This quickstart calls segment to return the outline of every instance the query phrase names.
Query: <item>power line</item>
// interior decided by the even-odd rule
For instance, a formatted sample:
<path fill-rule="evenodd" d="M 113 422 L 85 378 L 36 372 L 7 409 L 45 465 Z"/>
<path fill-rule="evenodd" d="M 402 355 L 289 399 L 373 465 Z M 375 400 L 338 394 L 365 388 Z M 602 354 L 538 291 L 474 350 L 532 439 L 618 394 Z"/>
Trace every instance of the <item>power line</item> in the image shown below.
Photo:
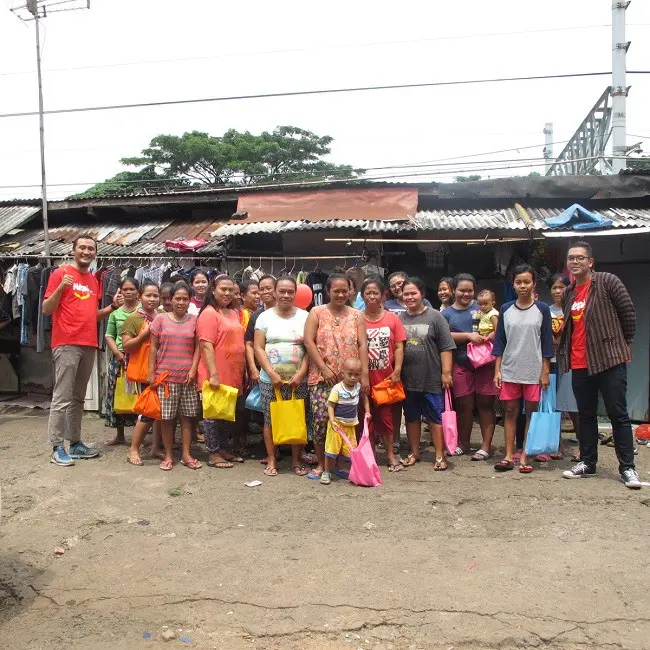
<path fill-rule="evenodd" d="M 308 96 L 354 92 L 451 86 L 524 81 L 530 81 L 610 76 L 612 72 L 592 72 L 590 73 L 579 73 L 517 77 L 510 77 L 483 79 L 417 83 L 374 86 L 354 87 L 271 93 L 262 93 L 246 95 L 150 102 L 96 106 L 48 110 L 43 112 L 50 115 L 111 110 L 180 105 L 214 102 L 301 96 Z M 9 118 L 35 116 L 39 112 L 30 111 L 0 114 L 0 118 Z M 642 71 L 628 71 L 627 74 L 650 74 L 650 70 Z"/>
<path fill-rule="evenodd" d="M 280 188 L 307 187 L 332 182 L 361 181 L 375 181 L 399 178 L 414 178 L 419 177 L 450 176 L 475 172 L 486 172 L 515 169 L 529 169 L 533 167 L 544 167 L 548 162 L 544 159 L 537 159 L 541 161 L 517 165 L 490 166 L 490 167 L 481 166 L 470 168 L 435 170 L 418 172 L 412 171 L 401 174 L 388 174 L 363 177 L 350 177 L 326 181 L 322 180 L 302 181 L 256 185 L 239 186 L 225 185 L 218 186 L 208 185 L 201 187 L 196 187 L 183 191 L 177 192 L 177 194 L 188 194 L 199 193 L 209 190 L 221 190 L 225 192 L 241 189 L 271 189 Z M 598 159 L 598 155 L 575 160 L 578 161 Z M 480 165 L 480 160 L 474 164 Z M 121 196 L 117 193 L 116 197 Z"/>
<path fill-rule="evenodd" d="M 448 167 L 456 165 L 497 164 L 515 162 L 529 162 L 546 161 L 544 157 L 535 157 L 531 158 L 518 158 L 445 163 L 441 162 L 419 163 L 410 163 L 362 168 L 366 171 L 379 171 L 413 169 L 425 167 Z M 140 184 L 157 182 L 162 183 L 170 183 L 176 181 L 191 181 L 189 177 L 159 177 L 161 178 L 147 179 L 121 180 L 115 182 L 123 184 Z M 234 177 L 244 177 L 258 178 L 278 176 L 298 175 L 308 173 L 304 171 L 289 172 L 244 174 L 235 174 Z M 100 184 L 107 182 L 106 181 L 82 182 L 48 183 L 49 187 L 71 187 Z M 24 184 L 20 185 L 0 185 L 0 189 L 41 187 L 40 185 L 32 184 Z M 335 167 L 322 169 L 317 171 L 325 173 L 338 171 Z M 367 177 L 360 176 L 355 178 L 362 181 Z M 336 181 L 336 178 L 328 180 Z"/>
<path fill-rule="evenodd" d="M 311 47 L 248 52 L 235 52 L 204 56 L 184 57 L 102 64 L 48 69 L 47 72 L 61 72 L 100 69 L 181 62 L 209 60 L 234 57 L 261 56 L 290 53 L 302 53 L 311 51 L 344 49 L 390 45 L 414 44 L 430 42 L 505 36 L 583 30 L 611 27 L 611 24 L 547 28 L 528 30 L 508 31 L 445 36 L 415 39 L 338 44 L 324 44 Z M 34 71 L 12 71 L 0 73 L 0 77 L 33 74 Z"/>

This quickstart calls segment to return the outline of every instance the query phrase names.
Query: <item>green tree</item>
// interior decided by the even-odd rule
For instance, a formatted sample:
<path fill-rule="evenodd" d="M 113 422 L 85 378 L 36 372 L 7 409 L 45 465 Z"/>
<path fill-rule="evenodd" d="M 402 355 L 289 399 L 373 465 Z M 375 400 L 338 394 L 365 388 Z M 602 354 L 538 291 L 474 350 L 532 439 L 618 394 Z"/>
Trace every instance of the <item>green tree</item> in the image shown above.
<path fill-rule="evenodd" d="M 139 156 L 123 158 L 120 162 L 125 166 L 141 168 L 135 172 L 122 172 L 82 193 L 76 197 L 97 196 L 103 194 L 154 188 L 160 191 L 184 186 L 273 184 L 311 180 L 331 180 L 356 177 L 364 171 L 348 165 L 334 165 L 322 159 L 331 152 L 332 136 L 319 136 L 306 130 L 290 126 L 281 126 L 258 135 L 229 129 L 222 137 L 196 131 L 185 133 L 181 136 L 163 135 L 156 136 Z"/>
<path fill-rule="evenodd" d="M 482 179 L 482 175 L 473 174 L 471 175 L 465 176 L 459 175 L 461 176 L 455 176 L 454 178 L 454 182 L 458 183 L 463 182 L 474 181 L 478 181 Z"/>

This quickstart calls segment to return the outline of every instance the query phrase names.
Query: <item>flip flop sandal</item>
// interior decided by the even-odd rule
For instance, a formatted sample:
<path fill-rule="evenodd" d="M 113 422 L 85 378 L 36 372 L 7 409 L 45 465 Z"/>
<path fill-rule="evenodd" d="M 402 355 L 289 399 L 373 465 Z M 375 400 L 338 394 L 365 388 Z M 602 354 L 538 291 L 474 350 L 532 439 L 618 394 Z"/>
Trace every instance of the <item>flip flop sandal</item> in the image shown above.
<path fill-rule="evenodd" d="M 406 467 L 399 463 L 391 464 L 389 462 L 388 467 L 389 472 L 395 472 L 406 471 Z"/>
<path fill-rule="evenodd" d="M 471 456 L 470 460 L 473 461 L 484 461 L 490 458 L 490 454 L 484 450 L 480 449 Z"/>
<path fill-rule="evenodd" d="M 406 459 L 400 459 L 400 463 L 405 467 L 410 467 L 414 465 L 416 464 L 414 463 L 420 462 L 420 458 L 415 456 L 414 454 L 409 454 Z"/>
<path fill-rule="evenodd" d="M 547 454 L 540 454 L 535 457 L 535 461 L 540 463 L 544 462 L 548 462 L 552 459 L 551 455 Z"/>
<path fill-rule="evenodd" d="M 494 467 L 495 471 L 500 472 L 510 471 L 514 469 L 514 462 L 512 461 L 502 460 L 496 463 Z"/>
<path fill-rule="evenodd" d="M 528 474 L 533 472 L 533 467 L 530 465 L 520 465 L 519 468 L 519 472 L 523 474 Z"/>
<path fill-rule="evenodd" d="M 316 472 L 312 470 L 306 475 L 309 480 L 319 481 L 321 477 L 322 473 L 323 472 Z"/>
<path fill-rule="evenodd" d="M 448 469 L 448 466 L 446 462 L 443 457 L 439 457 L 441 458 L 436 458 L 436 460 L 434 464 L 434 471 L 444 471 Z"/>
<path fill-rule="evenodd" d="M 164 471 L 170 471 L 173 467 L 173 461 L 169 460 L 163 460 L 160 464 L 160 469 Z"/>
<path fill-rule="evenodd" d="M 307 468 L 303 465 L 296 465 L 292 466 L 292 471 L 293 471 L 295 475 L 300 476 L 305 476 L 308 472 Z"/>
<path fill-rule="evenodd" d="M 226 460 L 232 463 L 235 463 L 240 464 L 245 462 L 244 458 L 240 456 L 233 456 L 226 459 Z"/>
<path fill-rule="evenodd" d="M 312 453 L 303 453 L 301 456 L 301 461 L 307 465 L 317 465 L 318 463 L 318 459 L 316 455 Z"/>
<path fill-rule="evenodd" d="M 196 442 L 200 444 L 206 443 L 205 442 L 205 437 L 203 434 L 199 433 L 196 437 Z"/>
<path fill-rule="evenodd" d="M 274 467 L 266 467 L 263 471 L 264 475 L 271 477 L 274 477 L 278 475 L 277 469 Z"/>
<path fill-rule="evenodd" d="M 186 467 L 192 470 L 197 470 L 201 468 L 202 466 L 201 462 L 196 459 L 192 459 L 188 461 L 187 462 L 181 459 L 181 464 Z"/>
<path fill-rule="evenodd" d="M 140 459 L 137 461 L 129 457 L 127 457 L 126 460 L 126 462 L 132 465 L 137 466 L 143 466 L 144 464 L 142 460 Z"/>
<path fill-rule="evenodd" d="M 337 475 L 336 476 L 345 480 L 349 480 L 349 471 L 345 470 L 335 470 L 331 473 L 335 475 Z"/>
<path fill-rule="evenodd" d="M 233 463 L 232 463 L 228 461 L 218 461 L 214 463 L 209 461 L 207 462 L 208 466 L 213 468 L 222 469 L 229 469 L 234 467 Z"/>
<path fill-rule="evenodd" d="M 559 452 L 557 453 L 553 453 L 549 454 L 550 458 L 553 460 L 560 460 L 564 459 L 564 454 L 563 452 Z"/>

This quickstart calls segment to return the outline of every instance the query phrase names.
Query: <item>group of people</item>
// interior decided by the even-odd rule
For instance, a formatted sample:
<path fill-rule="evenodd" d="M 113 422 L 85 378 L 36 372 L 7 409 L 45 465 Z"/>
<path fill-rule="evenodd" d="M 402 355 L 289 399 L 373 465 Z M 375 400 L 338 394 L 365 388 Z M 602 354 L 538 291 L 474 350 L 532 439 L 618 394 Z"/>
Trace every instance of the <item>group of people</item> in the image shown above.
<path fill-rule="evenodd" d="M 364 426 L 370 430 L 373 443 L 384 447 L 389 471 L 399 472 L 419 462 L 422 422 L 428 423 L 434 453 L 434 471 L 446 471 L 449 457 L 470 454 L 474 462 L 491 458 L 498 400 L 504 412 L 505 455 L 494 467 L 496 471 L 534 471 L 524 451 L 527 425 L 555 373 L 558 407 L 572 413 L 581 449 L 565 478 L 586 478 L 596 472 L 598 441 L 597 406 L 600 391 L 611 422 L 621 478 L 628 488 L 642 487 L 634 466 L 633 436 L 626 404 L 626 369 L 635 327 L 635 311 L 625 287 L 615 275 L 595 272 L 591 247 L 583 241 L 570 246 L 566 264 L 572 278 L 556 275 L 551 282 L 552 306 L 538 301 L 536 271 L 525 263 L 514 270 L 513 283 L 517 298 L 497 309 L 492 291 L 477 292 L 476 281 L 469 273 L 442 279 L 438 287 L 439 310 L 427 302 L 424 282 L 399 271 L 390 275 L 386 286 L 378 277 L 366 278 L 359 290 L 346 274 L 332 273 L 327 280 L 327 302 L 306 312 L 295 305 L 297 285 L 294 277 L 267 275 L 240 286 L 229 276 L 196 269 L 190 280 L 162 286 L 125 277 L 112 305 L 98 311 L 96 280 L 88 271 L 97 251 L 93 238 L 80 235 L 73 244 L 74 262 L 53 272 L 48 285 L 42 310 L 53 317 L 52 342 L 55 376 L 49 426 L 53 464 L 70 466 L 77 459 L 96 457 L 99 452 L 80 441 L 83 401 L 97 345 L 97 320 L 109 317 L 106 338 L 111 355 L 105 417 L 118 433 L 111 443 L 124 442 L 124 426 L 134 424 L 128 462 L 143 465 L 140 450 L 147 432 L 153 427 L 152 451 L 166 472 L 174 466 L 174 430 L 179 423 L 182 436 L 181 464 L 196 471 L 202 463 L 191 454 L 200 419 L 210 468 L 228 469 L 245 460 L 246 421 L 245 396 L 257 384 L 262 402 L 266 476 L 278 475 L 270 405 L 279 397 L 304 399 L 313 454 L 302 445 L 292 445 L 292 472 L 327 485 L 334 475 L 346 477 L 345 464 Z M 157 386 L 162 420 L 114 414 L 112 402 L 117 382 L 130 356 L 142 346 L 149 345 L 147 384 Z M 223 384 L 239 391 L 235 422 L 202 418 L 201 387 L 218 388 Z M 458 424 L 458 448 L 445 451 L 442 424 L 446 391 L 451 391 Z M 386 403 L 373 397 L 378 385 L 403 388 L 403 399 Z M 488 346 L 493 359 L 476 367 L 470 361 L 473 348 Z M 473 454 L 469 445 L 476 410 L 483 440 Z M 409 452 L 404 459 L 397 456 L 402 418 L 405 422 Z M 552 458 L 562 458 L 561 446 Z"/>

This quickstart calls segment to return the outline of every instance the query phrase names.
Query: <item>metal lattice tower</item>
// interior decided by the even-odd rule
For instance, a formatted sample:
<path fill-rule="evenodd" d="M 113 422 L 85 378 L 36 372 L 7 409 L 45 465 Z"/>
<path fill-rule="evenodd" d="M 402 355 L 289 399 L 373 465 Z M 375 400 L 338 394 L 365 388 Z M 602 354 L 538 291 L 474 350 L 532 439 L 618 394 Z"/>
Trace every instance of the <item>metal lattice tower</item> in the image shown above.
<path fill-rule="evenodd" d="M 608 87 L 590 111 L 555 161 L 546 172 L 546 176 L 571 175 L 584 175 L 591 174 L 598 169 L 602 171 L 611 171 L 611 167 L 605 156 L 605 149 L 611 134 L 612 108 L 611 101 L 611 88 Z"/>

